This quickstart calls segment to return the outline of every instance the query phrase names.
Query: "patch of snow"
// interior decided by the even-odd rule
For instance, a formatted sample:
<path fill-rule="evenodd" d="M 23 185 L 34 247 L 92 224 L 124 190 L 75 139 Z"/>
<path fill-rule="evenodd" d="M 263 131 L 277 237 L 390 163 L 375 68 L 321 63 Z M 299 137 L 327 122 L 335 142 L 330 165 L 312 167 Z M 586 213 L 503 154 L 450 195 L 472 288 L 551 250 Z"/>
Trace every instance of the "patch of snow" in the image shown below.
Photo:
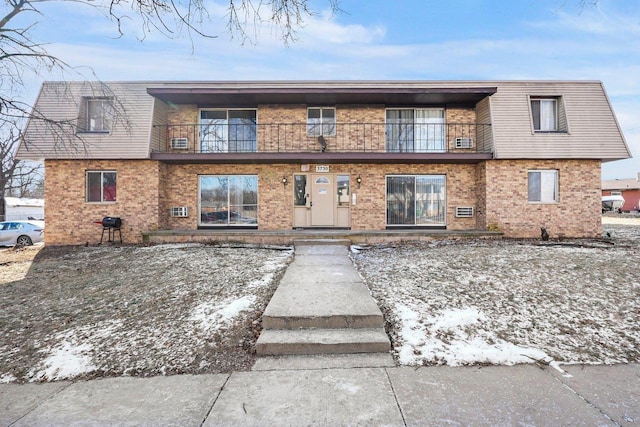
<path fill-rule="evenodd" d="M 11 383 L 17 381 L 17 379 L 14 375 L 7 373 L 6 373 L 1 376 L 0 377 L 0 384 L 6 384 Z"/>
<path fill-rule="evenodd" d="M 451 309 L 443 311 L 439 316 L 433 319 L 433 323 L 432 330 L 449 330 L 458 328 L 462 328 L 468 325 L 475 324 L 484 319 L 487 318 L 475 308 L 467 308 L 465 309 Z"/>
<path fill-rule="evenodd" d="M 141 247 L 137 248 L 138 251 L 143 252 L 149 252 L 170 250 L 181 249 L 187 249 L 203 247 L 204 245 L 200 243 L 175 243 L 173 244 L 163 244 L 153 245 L 145 247 Z"/>
<path fill-rule="evenodd" d="M 562 376 L 568 378 L 572 378 L 573 376 L 561 368 L 559 363 L 556 361 L 551 361 L 548 365 L 555 369 L 559 372 L 563 374 Z"/>
<path fill-rule="evenodd" d="M 249 295 L 237 299 L 219 304 L 208 302 L 200 304 L 194 309 L 190 318 L 193 321 L 199 323 L 200 328 L 204 330 L 216 330 L 224 326 L 229 324 L 244 311 L 248 310 L 256 301 L 255 295 Z"/>
<path fill-rule="evenodd" d="M 42 362 L 44 368 L 36 372 L 32 376 L 32 381 L 36 381 L 47 380 L 52 381 L 66 379 L 96 370 L 98 368 L 92 364 L 91 359 L 87 354 L 93 348 L 88 344 L 82 344 L 78 345 L 70 342 L 64 341 L 51 351 L 51 355 Z"/>
<path fill-rule="evenodd" d="M 542 360 L 548 357 L 545 353 L 537 349 L 521 347 L 497 338 L 493 334 L 482 331 L 481 336 L 473 336 L 476 331 L 472 328 L 487 317 L 474 308 L 444 310 L 437 317 L 422 316 L 416 311 L 405 305 L 397 304 L 395 310 L 401 324 L 399 336 L 399 347 L 396 349 L 400 363 L 404 365 L 420 365 L 425 362 L 442 363 L 452 366 L 467 365 L 477 363 L 485 363 L 509 365 L 524 363 L 530 363 L 536 360 Z"/>

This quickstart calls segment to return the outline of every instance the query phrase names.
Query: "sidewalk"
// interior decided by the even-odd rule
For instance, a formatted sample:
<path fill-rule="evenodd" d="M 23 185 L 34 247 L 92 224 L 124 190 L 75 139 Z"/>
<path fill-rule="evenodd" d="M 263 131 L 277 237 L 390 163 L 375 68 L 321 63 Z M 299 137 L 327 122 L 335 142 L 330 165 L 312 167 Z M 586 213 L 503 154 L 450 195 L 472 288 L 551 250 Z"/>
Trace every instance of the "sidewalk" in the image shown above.
<path fill-rule="evenodd" d="M 89 381 L 18 385 L 10 384 L 0 385 L 0 426 L 99 425 L 162 425 L 191 426 L 240 425 L 244 426 L 287 425 L 410 425 L 615 425 L 640 426 L 640 364 L 610 366 L 571 366 L 566 368 L 571 377 L 564 377 L 552 368 L 541 369 L 532 365 L 505 367 L 422 367 L 329 369 L 243 372 L 195 376 L 186 375 L 148 378 L 114 378 Z"/>

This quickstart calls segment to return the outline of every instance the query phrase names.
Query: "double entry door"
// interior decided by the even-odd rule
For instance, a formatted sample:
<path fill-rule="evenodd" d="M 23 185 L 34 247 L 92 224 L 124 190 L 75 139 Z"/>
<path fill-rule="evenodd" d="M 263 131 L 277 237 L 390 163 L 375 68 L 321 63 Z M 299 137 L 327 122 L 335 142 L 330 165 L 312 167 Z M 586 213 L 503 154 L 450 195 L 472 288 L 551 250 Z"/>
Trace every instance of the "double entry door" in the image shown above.
<path fill-rule="evenodd" d="M 310 173 L 308 174 L 298 174 L 294 176 L 294 227 L 350 227 L 350 190 L 349 175 L 325 173 Z"/>

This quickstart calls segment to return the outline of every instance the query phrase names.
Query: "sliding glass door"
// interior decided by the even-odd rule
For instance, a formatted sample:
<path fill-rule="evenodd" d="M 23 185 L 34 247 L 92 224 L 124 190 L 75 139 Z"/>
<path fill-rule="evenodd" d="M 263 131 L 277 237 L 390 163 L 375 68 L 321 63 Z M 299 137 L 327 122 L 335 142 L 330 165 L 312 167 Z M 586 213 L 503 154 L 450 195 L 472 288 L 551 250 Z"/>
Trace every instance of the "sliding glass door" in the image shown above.
<path fill-rule="evenodd" d="M 387 177 L 387 226 L 436 226 L 441 227 L 446 225 L 446 175 L 396 175 Z"/>
<path fill-rule="evenodd" d="M 445 113 L 443 108 L 429 108 L 427 109 L 388 109 L 386 113 L 386 148 L 388 152 L 442 152 L 446 151 L 445 140 Z"/>
<path fill-rule="evenodd" d="M 199 226 L 248 226 L 257 225 L 258 201 L 258 179 L 256 175 L 200 175 L 199 180 L 199 197 L 200 213 Z"/>
<path fill-rule="evenodd" d="M 229 152 L 255 152 L 257 148 L 257 129 L 256 110 L 201 110 L 200 115 L 200 151 L 204 153 Z"/>

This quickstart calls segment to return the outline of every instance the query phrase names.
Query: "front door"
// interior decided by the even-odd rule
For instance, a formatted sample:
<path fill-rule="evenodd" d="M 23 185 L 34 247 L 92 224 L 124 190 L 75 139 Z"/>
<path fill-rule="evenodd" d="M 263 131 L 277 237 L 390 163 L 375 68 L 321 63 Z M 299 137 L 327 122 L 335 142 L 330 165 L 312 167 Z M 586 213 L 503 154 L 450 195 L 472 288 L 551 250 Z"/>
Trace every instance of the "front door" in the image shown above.
<path fill-rule="evenodd" d="M 335 186 L 333 181 L 334 176 L 330 174 L 311 174 L 311 193 L 310 197 L 311 209 L 311 226 L 334 226 L 334 203 L 335 197 L 334 192 Z"/>

